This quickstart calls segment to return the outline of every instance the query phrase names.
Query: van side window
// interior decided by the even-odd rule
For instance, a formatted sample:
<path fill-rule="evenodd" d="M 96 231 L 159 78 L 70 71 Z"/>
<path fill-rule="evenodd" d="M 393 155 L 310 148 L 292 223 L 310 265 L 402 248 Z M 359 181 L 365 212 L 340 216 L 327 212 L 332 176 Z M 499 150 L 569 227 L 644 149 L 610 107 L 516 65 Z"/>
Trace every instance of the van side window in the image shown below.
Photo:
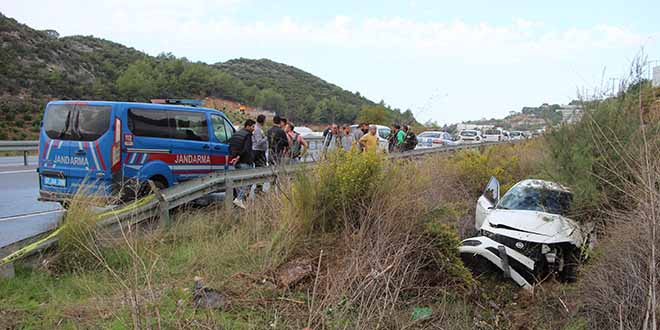
<path fill-rule="evenodd" d="M 211 115 L 214 134 L 219 143 L 227 143 L 233 134 L 233 129 L 226 122 L 221 116 Z"/>
<path fill-rule="evenodd" d="M 170 115 L 174 120 L 175 128 L 173 132 L 174 136 L 173 137 L 177 139 L 181 139 L 199 141 L 208 141 L 208 126 L 204 112 L 203 113 L 176 111 L 170 111 Z"/>
<path fill-rule="evenodd" d="M 159 110 L 133 109 L 129 109 L 128 114 L 128 126 L 132 133 L 138 136 L 162 138 L 170 138 L 170 125 L 167 112 Z"/>

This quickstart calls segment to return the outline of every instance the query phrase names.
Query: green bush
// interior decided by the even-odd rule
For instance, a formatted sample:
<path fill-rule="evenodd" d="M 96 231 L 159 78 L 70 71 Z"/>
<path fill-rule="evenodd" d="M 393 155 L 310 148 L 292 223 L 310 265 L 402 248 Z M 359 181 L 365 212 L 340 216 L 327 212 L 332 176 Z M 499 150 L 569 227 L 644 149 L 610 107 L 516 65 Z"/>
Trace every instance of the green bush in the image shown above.
<path fill-rule="evenodd" d="M 314 210 L 311 225 L 313 229 L 331 230 L 336 229 L 344 225 L 344 220 L 351 222 L 355 218 L 361 206 L 368 205 L 374 188 L 382 178 L 384 158 L 381 153 L 365 152 L 361 153 L 354 149 L 348 152 L 341 150 L 328 155 L 328 158 L 317 167 L 312 177 L 299 182 L 295 187 L 299 191 L 309 194 L 317 197 L 313 202 L 309 201 L 306 207 L 312 206 Z M 353 222 L 351 225 L 360 225 Z"/>
<path fill-rule="evenodd" d="M 642 148 L 645 139 L 650 142 L 650 146 L 657 148 L 660 134 L 660 124 L 657 117 L 650 113 L 642 130 L 643 125 L 640 120 L 640 106 L 644 109 L 652 109 L 653 98 L 646 97 L 654 91 L 647 81 L 629 87 L 627 91 L 609 99 L 583 102 L 585 113 L 582 120 L 574 125 L 565 125 L 547 135 L 547 148 L 549 156 L 547 172 L 550 177 L 570 187 L 574 193 L 574 207 L 578 210 L 592 210 L 591 214 L 603 206 L 621 209 L 627 209 L 635 205 L 621 188 L 625 181 L 633 179 L 637 170 L 634 163 Z"/>
<path fill-rule="evenodd" d="M 449 161 L 449 166 L 454 167 L 459 180 L 474 197 L 481 194 L 490 177 L 494 176 L 499 180 L 502 194 L 517 182 L 521 180 L 540 176 L 541 169 L 539 165 L 543 160 L 542 147 L 542 141 L 527 141 L 512 145 L 504 145 L 488 147 L 481 151 L 477 150 L 467 150 L 459 152 Z"/>
<path fill-rule="evenodd" d="M 443 220 L 446 216 L 446 211 L 442 209 L 436 209 L 430 213 L 425 225 L 425 231 L 427 238 L 429 238 L 432 246 L 430 259 L 433 261 L 433 265 L 438 268 L 439 272 L 448 274 L 447 278 L 452 281 L 467 286 L 474 284 L 474 279 L 470 271 L 466 268 L 461 259 L 458 250 L 461 241 L 457 231 Z"/>

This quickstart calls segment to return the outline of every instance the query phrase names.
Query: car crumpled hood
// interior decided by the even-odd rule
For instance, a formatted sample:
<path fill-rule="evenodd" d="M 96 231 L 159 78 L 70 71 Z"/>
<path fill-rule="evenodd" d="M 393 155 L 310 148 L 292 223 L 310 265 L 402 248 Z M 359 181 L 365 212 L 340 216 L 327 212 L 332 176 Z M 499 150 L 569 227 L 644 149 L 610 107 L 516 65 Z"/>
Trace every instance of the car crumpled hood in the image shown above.
<path fill-rule="evenodd" d="M 524 239 L 532 241 L 540 241 L 549 243 L 570 242 L 578 246 L 583 242 L 583 233 L 581 227 L 574 221 L 570 219 L 559 215 L 535 211 L 511 210 L 495 209 L 486 217 L 486 222 L 494 231 L 503 230 L 510 234 L 515 231 L 518 239 Z"/>

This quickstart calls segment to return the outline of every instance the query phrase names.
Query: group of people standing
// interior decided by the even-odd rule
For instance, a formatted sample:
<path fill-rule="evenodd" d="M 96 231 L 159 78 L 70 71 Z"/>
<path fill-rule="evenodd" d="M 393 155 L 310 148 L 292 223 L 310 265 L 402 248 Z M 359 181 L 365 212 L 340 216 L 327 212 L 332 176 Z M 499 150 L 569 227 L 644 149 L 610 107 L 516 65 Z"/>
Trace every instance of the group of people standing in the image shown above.
<path fill-rule="evenodd" d="M 335 124 L 329 125 L 323 132 L 324 141 L 323 146 L 324 153 L 330 150 L 342 148 L 347 151 L 354 147 L 361 151 L 368 150 L 377 150 L 379 143 L 377 132 L 377 126 L 362 122 L 356 128 L 351 131 L 351 127 L 346 125 L 340 128 Z M 393 125 L 387 138 L 389 152 L 403 152 L 415 149 L 418 142 L 415 134 L 408 125 L 401 126 L 399 125 Z"/>
<path fill-rule="evenodd" d="M 295 126 L 284 118 L 277 116 L 273 118 L 272 126 L 264 133 L 265 115 L 259 115 L 256 120 L 247 119 L 242 128 L 234 133 L 229 140 L 230 162 L 236 169 L 241 169 L 293 163 L 297 162 L 308 152 L 309 144 L 300 134 L 295 132 Z M 360 151 L 377 151 L 379 147 L 379 140 L 376 126 L 363 122 L 354 129 L 347 125 L 340 127 L 336 124 L 329 125 L 323 132 L 322 155 L 330 151 L 342 149 L 348 151 L 355 147 Z M 417 144 L 417 138 L 408 126 L 393 125 L 387 138 L 389 152 L 403 152 L 414 149 Z M 235 189 L 235 198 L 233 202 L 238 207 L 245 208 L 244 200 L 250 192 L 251 186 L 246 186 Z M 263 187 L 257 186 L 257 192 L 261 191 Z"/>
<path fill-rule="evenodd" d="M 294 131 L 295 126 L 284 118 L 277 116 L 273 117 L 273 125 L 264 134 L 265 116 L 260 114 L 255 121 L 248 118 L 241 129 L 235 132 L 229 140 L 229 150 L 231 158 L 231 164 L 237 169 L 241 169 L 298 162 L 308 150 L 309 145 L 302 136 Z M 252 187 L 248 186 L 236 189 L 233 203 L 240 208 L 245 208 L 244 200 Z M 263 187 L 257 186 L 257 192 Z"/>
<path fill-rule="evenodd" d="M 387 138 L 388 142 L 388 148 L 389 152 L 404 152 L 414 150 L 418 143 L 416 135 L 408 125 L 403 125 L 403 127 L 397 124 L 393 126 Z"/>
<path fill-rule="evenodd" d="M 361 151 L 377 150 L 378 145 L 377 128 L 366 123 L 361 123 L 352 132 L 350 126 L 345 125 L 340 128 L 337 124 L 329 125 L 323 132 L 323 140 L 322 147 L 324 155 L 329 151 L 343 149 L 347 151 L 354 147 Z"/>

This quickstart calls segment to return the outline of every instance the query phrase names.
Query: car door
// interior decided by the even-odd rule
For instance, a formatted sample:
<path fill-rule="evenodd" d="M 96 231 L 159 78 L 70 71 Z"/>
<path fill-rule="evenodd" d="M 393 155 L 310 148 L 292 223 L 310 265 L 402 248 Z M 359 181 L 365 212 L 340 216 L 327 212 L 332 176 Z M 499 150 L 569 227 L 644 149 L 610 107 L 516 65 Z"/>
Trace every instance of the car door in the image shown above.
<path fill-rule="evenodd" d="M 479 198 L 477 202 L 475 214 L 475 229 L 479 230 L 483 224 L 484 220 L 495 206 L 499 200 L 500 196 L 500 185 L 498 180 L 494 176 L 490 178 L 490 179 L 483 193 Z"/>
<path fill-rule="evenodd" d="M 215 114 L 210 114 L 211 132 L 211 161 L 213 170 L 215 171 L 228 169 L 229 149 L 229 140 L 235 131 L 233 126 L 222 116 Z"/>

